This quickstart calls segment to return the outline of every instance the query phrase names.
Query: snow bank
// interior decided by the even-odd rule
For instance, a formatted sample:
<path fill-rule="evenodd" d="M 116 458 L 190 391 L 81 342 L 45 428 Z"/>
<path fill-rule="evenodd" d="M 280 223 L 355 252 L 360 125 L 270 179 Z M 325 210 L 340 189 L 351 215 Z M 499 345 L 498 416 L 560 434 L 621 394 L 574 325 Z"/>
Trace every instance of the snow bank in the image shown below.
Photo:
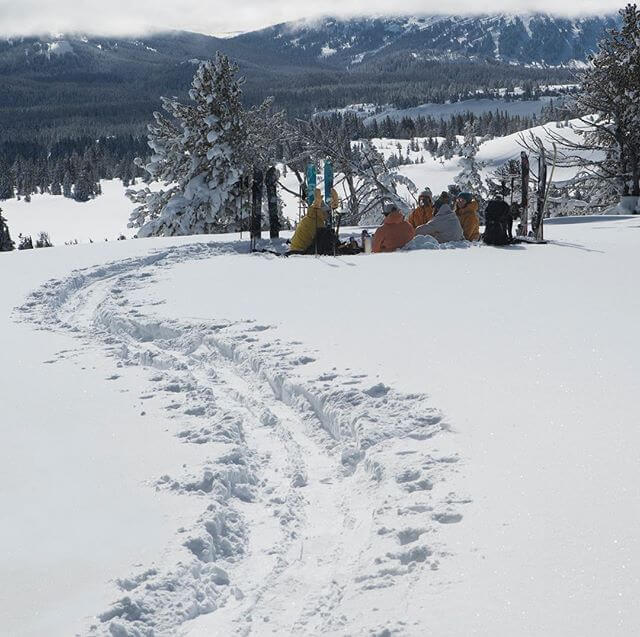
<path fill-rule="evenodd" d="M 402 248 L 402 251 L 429 250 L 441 250 L 461 248 L 470 248 L 473 244 L 467 241 L 459 241 L 440 243 L 433 237 L 426 235 L 418 235 Z"/>

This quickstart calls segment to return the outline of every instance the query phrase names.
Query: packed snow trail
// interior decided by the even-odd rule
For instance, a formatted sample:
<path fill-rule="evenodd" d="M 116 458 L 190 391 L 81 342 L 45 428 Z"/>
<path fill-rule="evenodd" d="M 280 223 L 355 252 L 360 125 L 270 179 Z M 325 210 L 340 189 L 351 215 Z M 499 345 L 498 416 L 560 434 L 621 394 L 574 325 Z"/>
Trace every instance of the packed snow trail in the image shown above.
<path fill-rule="evenodd" d="M 125 382 L 128 366 L 149 368 L 149 389 L 140 399 L 160 402 L 171 418 L 178 441 L 206 446 L 208 459 L 200 466 L 185 466 L 179 475 L 148 476 L 153 486 L 201 500 L 202 514 L 191 526 L 176 529 L 176 544 L 184 547 L 178 562 L 142 568 L 117 580 L 124 595 L 101 613 L 89 631 L 92 635 L 138 636 L 162 635 L 337 634 L 418 635 L 425 626 L 406 624 L 406 609 L 396 600 L 423 594 L 414 585 L 436 570 L 449 551 L 439 529 L 461 521 L 468 498 L 449 492 L 445 478 L 459 463 L 446 422 L 423 394 L 406 395 L 353 370 L 329 370 L 311 379 L 301 371 L 315 360 L 303 343 L 282 343 L 271 326 L 214 317 L 206 321 L 167 320 L 153 315 L 153 305 L 134 301 L 137 288 L 150 288 L 161 270 L 189 260 L 213 258 L 245 249 L 239 243 L 185 245 L 76 272 L 65 280 L 51 281 L 30 296 L 21 311 L 43 329 L 65 330 L 75 335 L 86 348 L 100 348 L 113 358 Z M 203 624 L 196 618 L 213 613 Z"/>

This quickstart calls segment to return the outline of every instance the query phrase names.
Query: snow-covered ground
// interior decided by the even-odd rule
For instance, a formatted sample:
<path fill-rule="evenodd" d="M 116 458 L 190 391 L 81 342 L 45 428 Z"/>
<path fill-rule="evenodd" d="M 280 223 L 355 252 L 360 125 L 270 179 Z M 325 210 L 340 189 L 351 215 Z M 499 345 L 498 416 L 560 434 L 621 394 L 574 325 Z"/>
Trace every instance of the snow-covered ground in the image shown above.
<path fill-rule="evenodd" d="M 640 376 L 640 301 L 632 286 L 640 240 L 638 219 L 597 219 L 577 224 L 549 223 L 550 244 L 421 251 L 340 258 L 252 256 L 232 237 L 125 241 L 1 254 L 0 339 L 1 437 L 0 632 L 9 635 L 366 635 L 627 636 L 639 633 L 640 541 L 637 380 Z"/>
<path fill-rule="evenodd" d="M 117 239 L 121 233 L 130 238 L 135 233 L 126 227 L 134 205 L 125 196 L 125 189 L 120 180 L 102 180 L 101 185 L 103 194 L 95 199 L 82 203 L 61 196 L 43 195 L 32 195 L 32 201 L 12 199 L 0 202 L 3 216 L 7 219 L 13 238 L 17 240 L 18 234 L 31 235 L 34 241 L 40 232 L 48 232 L 55 246 L 76 240 L 80 243 L 109 241 Z"/>

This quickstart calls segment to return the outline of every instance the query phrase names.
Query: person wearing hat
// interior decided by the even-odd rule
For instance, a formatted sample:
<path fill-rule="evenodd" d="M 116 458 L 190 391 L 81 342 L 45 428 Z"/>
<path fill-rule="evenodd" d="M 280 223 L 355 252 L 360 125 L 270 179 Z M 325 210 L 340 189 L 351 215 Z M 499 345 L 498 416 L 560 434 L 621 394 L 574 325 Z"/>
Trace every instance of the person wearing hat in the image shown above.
<path fill-rule="evenodd" d="M 442 191 L 442 192 L 436 201 L 434 205 L 434 214 L 438 214 L 437 213 L 442 205 L 450 205 L 450 194 L 446 191 Z"/>
<path fill-rule="evenodd" d="M 408 216 L 407 220 L 414 228 L 414 229 L 429 222 L 434 217 L 434 209 L 432 199 L 432 194 L 430 188 L 425 188 L 420 194 L 418 198 L 418 206 Z"/>
<path fill-rule="evenodd" d="M 476 241 L 480 240 L 479 216 L 478 215 L 479 204 L 472 194 L 467 192 L 463 192 L 458 195 L 455 202 L 455 211 L 458 218 L 463 229 L 465 239 L 469 241 Z"/>
<path fill-rule="evenodd" d="M 389 252 L 393 252 L 407 244 L 415 235 L 415 231 L 412 225 L 405 220 L 397 205 L 393 204 L 386 204 L 383 209 L 384 217 L 383 223 L 374 233 L 372 250 L 374 253 Z"/>

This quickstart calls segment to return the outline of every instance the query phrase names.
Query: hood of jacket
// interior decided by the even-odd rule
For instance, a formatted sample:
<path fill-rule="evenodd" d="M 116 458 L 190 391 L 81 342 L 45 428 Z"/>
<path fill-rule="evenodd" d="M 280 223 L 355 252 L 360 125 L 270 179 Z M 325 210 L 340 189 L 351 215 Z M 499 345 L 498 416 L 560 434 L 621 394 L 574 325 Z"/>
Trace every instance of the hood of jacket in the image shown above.
<path fill-rule="evenodd" d="M 441 205 L 435 215 L 435 218 L 442 218 L 446 216 L 455 214 L 453 210 L 450 205 L 445 203 L 445 204 Z"/>
<path fill-rule="evenodd" d="M 385 216 L 383 223 L 386 224 L 396 224 L 404 222 L 404 217 L 401 212 L 396 210 L 392 212 Z"/>
<path fill-rule="evenodd" d="M 472 201 L 468 203 L 457 211 L 457 214 L 461 214 L 470 213 L 477 214 L 479 209 L 479 205 L 476 200 L 472 200 Z"/>
<path fill-rule="evenodd" d="M 324 225 L 326 221 L 327 217 L 327 213 L 325 212 L 323 204 L 315 205 L 315 201 L 307 210 L 306 217 L 311 221 L 320 226 Z"/>

